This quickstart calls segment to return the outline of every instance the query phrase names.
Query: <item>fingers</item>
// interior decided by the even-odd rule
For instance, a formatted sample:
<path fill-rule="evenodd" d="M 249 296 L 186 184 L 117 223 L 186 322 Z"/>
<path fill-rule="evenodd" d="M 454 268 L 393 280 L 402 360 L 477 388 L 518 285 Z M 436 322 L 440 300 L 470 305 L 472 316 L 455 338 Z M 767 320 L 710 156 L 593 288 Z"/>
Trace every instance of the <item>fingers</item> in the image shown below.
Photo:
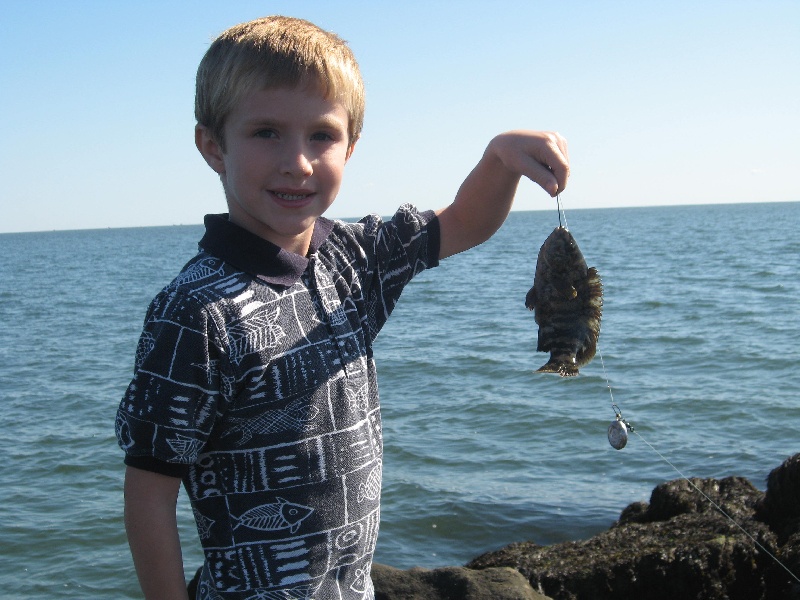
<path fill-rule="evenodd" d="M 528 178 L 539 185 L 551 196 L 555 196 L 566 188 L 570 170 L 567 143 L 566 139 L 556 132 L 515 131 L 503 134 L 497 138 L 500 142 L 498 153 L 505 166 L 511 171 Z"/>
<path fill-rule="evenodd" d="M 566 139 L 556 132 L 541 132 L 545 144 L 542 155 L 534 157 L 547 172 L 543 183 L 534 178 L 533 180 L 541 185 L 551 196 L 555 196 L 564 190 L 567 184 L 570 172 L 568 151 Z"/>
<path fill-rule="evenodd" d="M 559 179 L 559 191 L 563 190 L 567 184 L 570 172 L 569 161 L 569 157 L 566 139 L 557 133 L 554 133 L 557 146 L 560 152 L 560 163 L 563 169 L 563 179 Z"/>

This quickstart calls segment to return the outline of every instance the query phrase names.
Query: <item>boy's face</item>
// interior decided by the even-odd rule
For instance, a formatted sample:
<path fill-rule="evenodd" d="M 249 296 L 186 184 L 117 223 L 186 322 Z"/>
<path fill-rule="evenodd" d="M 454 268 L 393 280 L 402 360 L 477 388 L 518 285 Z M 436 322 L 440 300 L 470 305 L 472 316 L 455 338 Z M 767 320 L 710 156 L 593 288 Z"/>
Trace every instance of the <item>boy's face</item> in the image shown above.
<path fill-rule="evenodd" d="M 255 90 L 243 96 L 229 116 L 224 127 L 226 151 L 222 152 L 221 148 L 204 126 L 198 125 L 196 131 L 197 146 L 210 166 L 220 175 L 226 195 L 231 221 L 285 249 L 303 255 L 307 253 L 316 219 L 328 209 L 339 191 L 345 165 L 353 150 L 348 137 L 348 113 L 339 102 L 325 99 L 313 84 L 291 88 Z"/>

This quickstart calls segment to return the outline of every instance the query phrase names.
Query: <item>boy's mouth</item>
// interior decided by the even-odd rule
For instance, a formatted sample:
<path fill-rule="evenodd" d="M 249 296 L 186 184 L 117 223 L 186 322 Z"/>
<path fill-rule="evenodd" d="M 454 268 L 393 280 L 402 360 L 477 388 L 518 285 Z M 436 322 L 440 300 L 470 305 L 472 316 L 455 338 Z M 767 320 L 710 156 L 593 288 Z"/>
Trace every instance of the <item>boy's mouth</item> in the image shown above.
<path fill-rule="evenodd" d="M 307 198 L 311 194 L 293 194 L 281 192 L 273 192 L 277 197 L 283 200 L 288 201 L 298 201 Z"/>
<path fill-rule="evenodd" d="M 297 208 L 305 206 L 311 201 L 314 196 L 314 194 L 310 192 L 292 191 L 283 191 L 273 190 L 272 193 L 277 203 L 282 206 L 288 208 Z"/>

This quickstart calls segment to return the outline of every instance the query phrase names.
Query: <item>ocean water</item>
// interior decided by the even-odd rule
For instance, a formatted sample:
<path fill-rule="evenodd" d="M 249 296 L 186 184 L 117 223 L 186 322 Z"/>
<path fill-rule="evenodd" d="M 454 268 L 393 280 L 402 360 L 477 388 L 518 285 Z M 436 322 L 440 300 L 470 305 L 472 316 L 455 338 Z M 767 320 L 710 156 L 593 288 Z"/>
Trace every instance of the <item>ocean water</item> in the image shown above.
<path fill-rule="evenodd" d="M 566 211 L 569 225 L 590 265 L 598 267 L 605 289 L 599 356 L 571 380 L 534 372 L 547 358 L 535 350 L 536 324 L 523 302 L 532 281 L 537 249 L 557 223 L 557 211 L 515 212 L 492 240 L 419 276 L 407 289 L 375 346 L 383 410 L 385 454 L 382 523 L 375 561 L 399 567 L 455 565 L 514 541 L 529 540 L 542 544 L 586 538 L 608 528 L 630 502 L 646 500 L 655 485 L 683 475 L 703 477 L 745 476 L 763 490 L 768 472 L 800 449 L 800 202 Z M 8 234 L 0 235 L 0 562 L 2 598 L 140 598 L 125 537 L 122 516 L 122 456 L 112 431 L 116 407 L 131 375 L 134 352 L 147 303 L 195 251 L 201 226 Z M 179 516 L 187 575 L 202 561 L 187 500 L 180 496 Z M 638 432 L 620 452 L 608 445 L 605 430 L 614 417 L 610 395 Z"/>

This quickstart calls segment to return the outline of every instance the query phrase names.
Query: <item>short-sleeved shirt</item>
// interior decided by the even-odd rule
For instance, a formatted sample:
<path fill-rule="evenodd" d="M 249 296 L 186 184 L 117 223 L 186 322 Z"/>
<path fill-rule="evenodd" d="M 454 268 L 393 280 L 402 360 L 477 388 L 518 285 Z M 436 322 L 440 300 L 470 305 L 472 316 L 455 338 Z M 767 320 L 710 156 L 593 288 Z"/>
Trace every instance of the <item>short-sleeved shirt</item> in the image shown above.
<path fill-rule="evenodd" d="M 134 376 L 117 412 L 116 433 L 130 466 L 183 478 L 206 557 L 197 596 L 204 599 L 287 598 L 373 599 L 370 568 L 378 531 L 382 457 L 381 424 L 372 343 L 412 276 L 438 263 L 439 233 L 437 217 L 405 205 L 387 222 L 374 215 L 354 224 L 318 218 L 307 258 L 287 252 L 228 221 L 225 215 L 208 215 L 199 252 L 151 303 L 137 349 Z"/>

